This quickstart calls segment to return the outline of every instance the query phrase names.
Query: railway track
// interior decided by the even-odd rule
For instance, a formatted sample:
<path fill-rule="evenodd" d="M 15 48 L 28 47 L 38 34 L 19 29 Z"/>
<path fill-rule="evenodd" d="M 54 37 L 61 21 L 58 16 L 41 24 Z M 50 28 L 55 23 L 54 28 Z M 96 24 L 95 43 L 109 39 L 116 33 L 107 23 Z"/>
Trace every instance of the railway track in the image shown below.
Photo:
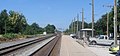
<path fill-rule="evenodd" d="M 42 48 L 40 50 L 36 50 L 38 51 L 32 54 L 34 55 L 31 56 L 60 56 L 60 52 L 61 42 L 61 35 L 60 34 L 55 37 L 57 38 L 55 38 Z"/>
<path fill-rule="evenodd" d="M 58 41 L 60 37 L 61 36 L 57 36 L 60 34 L 55 34 L 57 35 L 53 35 L 46 37 L 44 37 L 33 40 L 27 42 L 21 43 L 14 45 L 2 48 L 0 48 L 0 56 L 49 56 L 52 51 L 50 51 L 54 49 L 54 47 Z M 41 51 L 45 51 L 46 52 L 41 52 Z M 43 54 L 40 54 L 41 53 Z"/>

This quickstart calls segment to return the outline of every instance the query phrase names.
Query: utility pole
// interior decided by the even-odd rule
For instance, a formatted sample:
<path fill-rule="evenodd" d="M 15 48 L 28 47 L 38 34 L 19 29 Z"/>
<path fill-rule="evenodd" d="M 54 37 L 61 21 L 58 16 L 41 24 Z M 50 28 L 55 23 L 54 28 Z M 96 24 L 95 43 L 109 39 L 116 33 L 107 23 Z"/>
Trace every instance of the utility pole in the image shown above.
<path fill-rule="evenodd" d="M 92 0 L 92 37 L 94 37 L 94 0 Z"/>
<path fill-rule="evenodd" d="M 74 18 L 74 22 L 73 20 L 74 26 L 74 33 L 76 33 L 76 28 L 75 17 Z"/>
<path fill-rule="evenodd" d="M 74 24 L 72 19 L 71 25 L 72 35 L 74 32 Z"/>
<path fill-rule="evenodd" d="M 79 14 L 77 14 L 77 33 L 79 30 Z"/>
<path fill-rule="evenodd" d="M 84 29 L 84 9 L 82 7 L 82 29 Z"/>
<path fill-rule="evenodd" d="M 114 45 L 117 45 L 117 0 L 114 0 L 114 19 L 113 17 L 114 21 Z"/>
<path fill-rule="evenodd" d="M 108 33 L 109 29 L 109 11 L 107 14 L 107 38 L 108 40 L 109 31 Z"/>
<path fill-rule="evenodd" d="M 84 29 L 84 9 L 82 7 L 82 29 Z M 86 35 L 84 30 L 83 32 L 83 38 L 86 43 Z"/>
<path fill-rule="evenodd" d="M 77 33 L 76 33 L 79 39 L 80 35 L 79 26 L 79 14 L 77 14 Z"/>
<path fill-rule="evenodd" d="M 107 12 L 107 39 L 109 35 L 109 12 Z M 114 6 L 110 5 L 103 5 L 103 7 L 109 7 L 110 8 Z"/>

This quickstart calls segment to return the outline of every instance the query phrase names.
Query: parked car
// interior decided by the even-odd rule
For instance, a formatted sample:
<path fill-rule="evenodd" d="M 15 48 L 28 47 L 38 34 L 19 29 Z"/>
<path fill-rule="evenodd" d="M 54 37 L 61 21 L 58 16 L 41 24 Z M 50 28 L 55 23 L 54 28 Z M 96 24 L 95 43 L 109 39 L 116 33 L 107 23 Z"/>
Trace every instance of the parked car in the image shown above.
<path fill-rule="evenodd" d="M 71 34 L 69 35 L 73 38 L 77 38 L 77 35 L 75 34 Z"/>
<path fill-rule="evenodd" d="M 113 53 L 117 53 L 119 49 L 119 45 L 114 46 L 113 44 L 111 47 L 110 45 L 109 51 L 111 51 Z"/>
<path fill-rule="evenodd" d="M 74 34 L 70 34 L 71 37 L 76 35 Z"/>
<path fill-rule="evenodd" d="M 112 45 L 114 43 L 114 39 L 112 39 L 109 37 L 106 36 L 108 35 L 100 35 L 99 37 L 95 38 L 89 38 L 90 42 L 90 44 L 95 45 L 97 44 L 102 45 Z M 119 41 L 118 42 L 119 44 Z"/>

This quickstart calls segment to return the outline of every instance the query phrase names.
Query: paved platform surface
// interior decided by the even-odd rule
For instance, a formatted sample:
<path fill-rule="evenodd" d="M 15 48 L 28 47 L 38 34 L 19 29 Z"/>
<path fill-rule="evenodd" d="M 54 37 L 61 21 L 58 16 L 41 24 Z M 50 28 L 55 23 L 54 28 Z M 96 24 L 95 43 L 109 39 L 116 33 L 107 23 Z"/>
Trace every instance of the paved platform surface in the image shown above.
<path fill-rule="evenodd" d="M 97 55 L 93 53 L 93 52 L 79 44 L 73 39 L 69 36 L 65 35 L 62 36 L 61 45 L 60 56 L 97 56 Z"/>
<path fill-rule="evenodd" d="M 88 48 L 90 50 L 98 56 L 115 56 L 115 54 L 111 54 L 111 52 L 109 50 L 109 46 L 103 46 L 95 45 L 97 46 L 85 47 Z"/>

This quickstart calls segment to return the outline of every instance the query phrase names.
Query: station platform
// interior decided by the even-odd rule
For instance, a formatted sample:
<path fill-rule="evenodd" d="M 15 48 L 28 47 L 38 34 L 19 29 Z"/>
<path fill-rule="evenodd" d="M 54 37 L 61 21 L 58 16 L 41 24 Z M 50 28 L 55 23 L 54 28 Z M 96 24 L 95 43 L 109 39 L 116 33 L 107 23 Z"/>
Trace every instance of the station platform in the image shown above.
<path fill-rule="evenodd" d="M 60 56 L 97 56 L 97 55 L 93 53 L 93 52 L 86 48 L 81 45 L 75 41 L 76 40 L 67 35 L 63 35 L 62 38 L 61 43 Z"/>

